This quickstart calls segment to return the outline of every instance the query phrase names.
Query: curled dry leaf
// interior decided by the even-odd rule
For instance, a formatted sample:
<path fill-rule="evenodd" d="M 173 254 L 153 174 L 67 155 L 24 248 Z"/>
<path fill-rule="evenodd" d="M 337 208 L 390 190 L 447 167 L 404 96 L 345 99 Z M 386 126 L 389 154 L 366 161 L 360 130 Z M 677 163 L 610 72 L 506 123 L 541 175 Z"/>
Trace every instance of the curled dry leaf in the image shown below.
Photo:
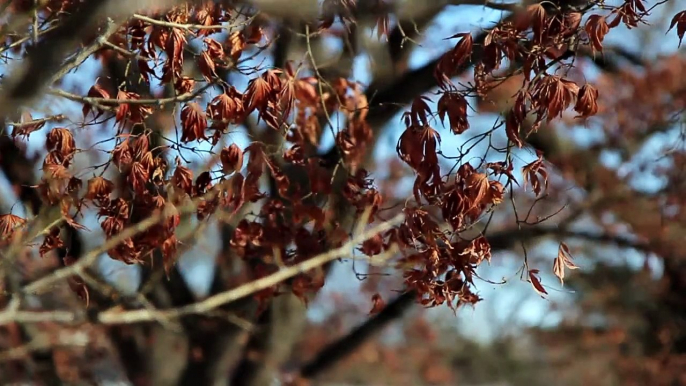
<path fill-rule="evenodd" d="M 19 125 L 13 125 L 12 136 L 13 137 L 21 136 L 28 140 L 31 133 L 39 130 L 44 127 L 47 122 L 44 120 L 34 120 L 30 112 L 25 110 L 21 115 L 21 120 Z"/>
<path fill-rule="evenodd" d="M 46 145 L 47 151 L 56 151 L 64 158 L 72 155 L 76 150 L 76 145 L 72 132 L 65 128 L 54 128 L 47 134 Z"/>
<path fill-rule="evenodd" d="M 565 267 L 573 270 L 579 268 L 573 261 L 569 248 L 563 241 L 559 246 L 558 253 L 553 265 L 553 271 L 555 275 L 559 278 L 561 285 L 564 285 Z"/>
<path fill-rule="evenodd" d="M 151 53 L 155 53 L 157 47 L 164 50 L 167 44 L 170 34 L 169 28 L 164 28 L 157 26 L 153 26 L 151 31 L 149 35 L 147 51 Z M 140 31 L 143 33 L 146 31 Z"/>
<path fill-rule="evenodd" d="M 208 52 L 210 56 L 213 60 L 219 60 L 223 59 L 225 55 L 224 50 L 222 46 L 219 42 L 214 39 L 208 37 L 203 39 L 203 41 L 207 48 L 206 52 Z"/>
<path fill-rule="evenodd" d="M 466 187 L 473 207 L 477 206 L 482 204 L 482 203 L 489 193 L 490 187 L 489 181 L 487 175 L 483 173 L 471 173 L 466 180 Z"/>
<path fill-rule="evenodd" d="M 503 202 L 504 194 L 504 186 L 498 181 L 489 181 L 489 190 L 485 200 L 486 203 L 494 205 L 498 205 Z"/>
<path fill-rule="evenodd" d="M 135 160 L 142 161 L 146 154 L 150 154 L 149 150 L 150 144 L 149 135 L 140 135 L 131 141 L 131 146 L 132 154 Z"/>
<path fill-rule="evenodd" d="M 361 247 L 359 250 L 369 257 L 381 254 L 383 251 L 383 246 L 384 244 L 382 236 L 379 234 L 377 234 L 372 237 L 364 241 Z"/>
<path fill-rule="evenodd" d="M 69 287 L 75 292 L 80 299 L 86 303 L 87 308 L 89 304 L 89 294 L 88 289 L 84 281 L 80 277 L 76 275 L 69 276 L 68 283 Z M 71 256 L 66 256 L 62 259 L 66 267 L 69 266 L 76 262 L 75 258 Z"/>
<path fill-rule="evenodd" d="M 113 162 L 118 169 L 121 170 L 127 169 L 133 161 L 133 152 L 130 145 L 128 140 L 124 140 L 115 147 L 112 152 L 112 158 Z"/>
<path fill-rule="evenodd" d="M 524 189 L 526 189 L 527 184 L 530 184 L 532 189 L 537 196 L 539 196 L 544 188 L 547 187 L 548 181 L 548 175 L 547 171 L 543 162 L 542 154 L 539 152 L 538 159 L 524 166 L 522 170 L 523 175 L 524 179 Z M 539 175 L 542 180 L 539 179 Z"/>
<path fill-rule="evenodd" d="M 176 235 L 172 235 L 163 241 L 161 248 L 163 259 L 163 263 L 165 272 L 168 279 L 177 254 L 177 250 L 178 242 Z"/>
<path fill-rule="evenodd" d="M 234 61 L 239 59 L 246 45 L 246 41 L 244 35 L 242 31 L 235 31 L 229 35 L 227 39 L 227 43 L 230 48 L 229 54 Z"/>
<path fill-rule="evenodd" d="M 594 51 L 602 51 L 603 47 L 602 43 L 610 28 L 607 23 L 605 16 L 595 15 L 591 15 L 588 19 L 584 28 L 589 37 L 592 47 Z"/>
<path fill-rule="evenodd" d="M 245 148 L 245 152 L 249 152 L 250 155 L 247 166 L 247 172 L 258 177 L 262 175 L 264 168 L 266 164 L 266 156 L 264 150 L 264 145 L 259 142 L 253 142 Z"/>
<path fill-rule="evenodd" d="M 128 100 L 140 100 L 140 95 L 133 92 L 126 92 L 120 90 L 117 95 L 118 105 L 115 120 L 122 127 L 143 122 L 145 118 L 152 114 L 152 107 L 141 104 L 131 104 L 122 102 Z"/>
<path fill-rule="evenodd" d="M 166 42 L 165 51 L 168 57 L 167 62 L 169 65 L 172 73 L 180 75 L 180 72 L 183 67 L 183 50 L 187 42 L 183 32 L 178 28 L 172 28 L 169 37 Z"/>
<path fill-rule="evenodd" d="M 244 105 L 247 101 L 246 112 L 248 114 L 257 109 L 261 112 L 265 110 L 271 96 L 273 89 L 271 84 L 263 77 L 258 77 L 253 79 L 249 82 L 248 87 L 244 95 Z"/>
<path fill-rule="evenodd" d="M 134 162 L 131 169 L 130 173 L 127 179 L 137 194 L 144 194 L 147 189 L 147 183 L 150 176 L 149 173 L 149 169 L 145 167 L 142 163 L 138 162 Z"/>
<path fill-rule="evenodd" d="M 131 115 L 131 108 L 129 104 L 125 103 L 120 103 L 118 107 L 117 106 L 117 111 L 115 117 L 115 121 L 123 124 L 125 119 Z M 117 100 L 120 101 L 131 99 L 128 93 L 120 90 L 117 94 Z"/>
<path fill-rule="evenodd" d="M 563 23 L 566 31 L 564 35 L 566 37 L 570 36 L 577 32 L 582 20 L 583 14 L 580 12 L 570 12 L 564 14 L 564 21 Z"/>
<path fill-rule="evenodd" d="M 320 104 L 318 92 L 316 88 L 317 83 L 317 79 L 313 77 L 309 77 L 302 79 L 297 79 L 294 84 L 295 86 L 295 98 L 301 103 L 308 106 L 312 107 L 316 107 Z"/>
<path fill-rule="evenodd" d="M 597 100 L 599 95 L 598 90 L 591 85 L 585 84 L 580 90 L 574 110 L 580 114 L 577 117 L 585 118 L 594 115 L 598 112 L 598 107 Z"/>
<path fill-rule="evenodd" d="M 484 49 L 481 63 L 482 65 L 481 70 L 487 73 L 489 73 L 500 68 L 502 61 L 505 57 L 510 60 L 514 60 L 517 55 L 517 39 L 516 35 L 512 34 L 505 28 L 495 27 L 487 34 L 484 43 Z"/>
<path fill-rule="evenodd" d="M 467 116 L 467 109 L 468 105 L 466 99 L 460 93 L 454 92 L 444 92 L 437 105 L 437 111 L 441 120 L 444 121 L 446 114 L 449 121 L 450 127 L 454 134 L 462 134 L 469 128 L 469 124 Z"/>
<path fill-rule="evenodd" d="M 520 137 L 520 132 L 522 124 L 526 118 L 527 114 L 527 94 L 521 91 L 517 93 L 514 105 L 507 113 L 505 119 L 505 127 L 508 140 L 514 144 L 519 148 L 523 148 L 523 143 Z"/>
<path fill-rule="evenodd" d="M 437 164 L 438 160 L 436 154 L 437 147 L 441 140 L 440 135 L 434 129 L 427 127 L 423 130 L 412 127 L 408 127 L 399 138 L 396 148 L 398 155 L 410 166 L 417 171 L 421 168 L 422 162 L 427 161 L 431 164 Z"/>
<path fill-rule="evenodd" d="M 420 127 L 429 125 L 428 120 L 428 116 L 432 115 L 431 109 L 427 103 L 432 101 L 427 97 L 421 96 L 414 99 L 409 112 L 405 112 L 403 115 L 406 121 L 406 126 Z"/>
<path fill-rule="evenodd" d="M 243 31 L 244 37 L 245 35 L 245 40 L 247 45 L 254 45 L 259 43 L 265 36 L 262 26 L 255 22 L 248 24 Z"/>
<path fill-rule="evenodd" d="M 520 137 L 521 122 L 516 118 L 516 114 L 512 110 L 507 113 L 505 120 L 505 124 L 506 134 L 509 141 L 514 144 L 521 149 L 523 146 L 523 142 Z"/>
<path fill-rule="evenodd" d="M 579 87 L 572 81 L 568 80 L 556 75 L 546 75 L 533 84 L 533 89 L 531 95 L 532 106 L 537 110 L 539 122 L 545 116 L 548 122 L 557 117 L 561 116 L 563 111 L 573 103 L 579 92 Z"/>

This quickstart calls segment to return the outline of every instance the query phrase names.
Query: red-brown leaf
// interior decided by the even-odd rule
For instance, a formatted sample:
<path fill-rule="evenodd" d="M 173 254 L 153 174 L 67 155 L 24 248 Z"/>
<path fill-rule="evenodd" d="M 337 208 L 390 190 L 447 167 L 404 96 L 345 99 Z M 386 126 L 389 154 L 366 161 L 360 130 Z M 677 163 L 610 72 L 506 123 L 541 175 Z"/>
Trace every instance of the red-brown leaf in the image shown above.
<path fill-rule="evenodd" d="M 597 102 L 598 96 L 598 90 L 590 84 L 585 84 L 580 90 L 574 110 L 580 114 L 576 118 L 585 118 L 594 115 L 598 112 L 598 106 Z"/>
<path fill-rule="evenodd" d="M 686 33 L 686 10 L 680 12 L 675 15 L 671 21 L 670 26 L 668 32 L 672 30 L 676 26 L 677 31 L 677 35 L 679 38 L 679 43 L 678 47 L 680 48 L 683 38 Z"/>
<path fill-rule="evenodd" d="M 224 121 L 231 123 L 238 123 L 243 119 L 245 112 L 243 105 L 242 96 L 232 85 L 226 92 L 215 97 L 210 103 L 207 108 L 207 114 L 210 119 Z"/>
<path fill-rule="evenodd" d="M 372 308 L 369 313 L 371 315 L 377 314 L 379 313 L 385 308 L 386 304 L 382 297 L 377 293 L 372 296 Z"/>
<path fill-rule="evenodd" d="M 543 189 L 547 187 L 548 181 L 548 175 L 547 171 L 543 162 L 542 154 L 539 153 L 539 158 L 536 160 L 524 166 L 522 170 L 524 178 L 524 188 L 526 189 L 527 184 L 530 183 L 533 191 L 538 197 Z M 539 180 L 539 175 L 540 176 L 543 181 Z"/>
<path fill-rule="evenodd" d="M 523 148 L 523 143 L 519 136 L 520 126 L 520 122 L 517 121 L 516 114 L 511 110 L 506 117 L 506 132 L 507 138 L 519 148 Z"/>
<path fill-rule="evenodd" d="M 462 134 L 469 128 L 469 124 L 467 116 L 467 107 L 468 107 L 466 99 L 460 94 L 455 92 L 445 92 L 438 102 L 437 107 L 437 111 L 441 120 L 444 121 L 447 114 L 451 130 L 456 134 Z"/>
<path fill-rule="evenodd" d="M 540 271 L 537 269 L 532 269 L 528 271 L 529 280 L 528 280 L 532 285 L 535 290 L 541 295 L 546 295 L 548 294 L 544 287 L 542 285 L 539 278 L 538 279 L 537 275 Z"/>
<path fill-rule="evenodd" d="M 473 38 L 471 33 L 455 34 L 451 37 L 463 37 L 456 45 L 453 49 L 451 53 L 455 66 L 459 67 L 469 59 L 472 53 L 473 49 Z"/>
<path fill-rule="evenodd" d="M 198 67 L 204 79 L 209 82 L 213 79 L 217 77 L 216 66 L 210 55 L 207 51 L 203 51 L 197 60 Z"/>
<path fill-rule="evenodd" d="M 177 162 L 177 166 L 172 177 L 171 181 L 174 186 L 179 189 L 190 195 L 192 194 L 193 182 L 193 173 L 191 170 Z"/>
<path fill-rule="evenodd" d="M 109 93 L 103 88 L 98 84 L 94 84 L 90 89 L 87 95 L 90 98 L 99 98 L 110 99 L 111 97 Z M 104 113 L 96 107 L 94 110 L 92 106 L 85 102 L 82 111 L 84 119 L 88 114 L 89 112 L 96 111 L 95 117 L 96 119 Z"/>
<path fill-rule="evenodd" d="M 528 18 L 531 24 L 532 30 L 534 34 L 534 38 L 536 42 L 541 43 L 543 40 L 543 36 L 547 12 L 546 11 L 542 4 L 538 4 L 530 5 L 527 9 Z"/>
<path fill-rule="evenodd" d="M 467 191 L 470 196 L 472 206 L 476 206 L 482 203 L 483 200 L 487 197 L 490 187 L 490 185 L 486 174 L 482 173 L 473 173 L 467 178 L 466 183 L 467 187 Z"/>
<path fill-rule="evenodd" d="M 109 201 L 110 195 L 114 190 L 114 183 L 102 177 L 97 176 L 93 178 L 88 181 L 87 192 L 84 198 L 91 200 L 96 200 Z"/>
<path fill-rule="evenodd" d="M 181 112 L 182 134 L 181 141 L 185 143 L 201 139 L 207 140 L 205 133 L 207 126 L 207 120 L 204 112 L 198 104 L 194 102 L 192 102 L 185 105 Z"/>
<path fill-rule="evenodd" d="M 262 77 L 258 77 L 253 79 L 249 82 L 248 87 L 244 95 L 244 99 L 247 103 L 246 112 L 249 113 L 257 109 L 261 111 L 266 108 L 267 103 L 272 92 L 272 86 Z"/>
<path fill-rule="evenodd" d="M 0 216 L 0 245 L 6 245 L 11 242 L 12 237 L 15 231 L 20 228 L 24 226 L 27 222 L 27 220 L 13 214 L 5 214 Z"/>

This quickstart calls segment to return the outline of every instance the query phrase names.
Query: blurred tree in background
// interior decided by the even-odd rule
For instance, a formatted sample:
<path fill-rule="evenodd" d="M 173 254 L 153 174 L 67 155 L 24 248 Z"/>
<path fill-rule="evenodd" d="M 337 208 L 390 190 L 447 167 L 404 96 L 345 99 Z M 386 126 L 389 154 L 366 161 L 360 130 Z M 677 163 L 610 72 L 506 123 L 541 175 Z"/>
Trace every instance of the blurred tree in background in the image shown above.
<path fill-rule="evenodd" d="M 8 0 L 0 3 L 0 170 L 0 380 L 4 384 L 267 385 L 686 385 L 686 248 L 684 112 L 686 105 L 686 56 L 678 50 L 686 30 L 686 3 L 680 1 L 619 0 L 615 1 L 353 0 L 246 0 L 204 1 L 154 0 Z"/>

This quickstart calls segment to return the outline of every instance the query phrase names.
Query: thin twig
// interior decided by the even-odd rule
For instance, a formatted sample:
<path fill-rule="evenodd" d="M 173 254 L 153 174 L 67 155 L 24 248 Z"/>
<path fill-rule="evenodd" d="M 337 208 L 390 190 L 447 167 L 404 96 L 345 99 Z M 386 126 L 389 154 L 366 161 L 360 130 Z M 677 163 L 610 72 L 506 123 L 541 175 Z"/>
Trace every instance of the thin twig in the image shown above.
<path fill-rule="evenodd" d="M 67 99 L 96 106 L 107 106 L 127 104 L 130 105 L 162 105 L 181 102 L 184 102 L 192 100 L 214 85 L 214 83 L 207 83 L 195 92 L 185 93 L 174 97 L 164 98 L 136 99 L 122 99 L 100 98 L 86 97 L 64 91 L 60 89 L 50 89 L 48 92 L 53 95 L 63 97 Z"/>
<path fill-rule="evenodd" d="M 54 115 L 42 118 L 29 120 L 24 122 L 7 122 L 7 125 L 13 126 L 15 129 L 18 128 L 28 127 L 42 124 L 53 121 L 58 122 L 65 120 L 66 116 L 62 114 Z"/>
<path fill-rule="evenodd" d="M 215 30 L 217 29 L 230 30 L 239 26 L 243 24 L 247 24 L 252 18 L 251 17 L 248 21 L 244 21 L 240 23 L 223 25 L 210 25 L 188 24 L 183 24 L 177 23 L 154 19 L 143 15 L 138 14 L 134 14 L 132 18 L 146 22 L 150 24 L 159 26 L 163 27 L 176 28 L 182 29 L 188 31 L 190 31 L 194 29 L 199 30 Z"/>

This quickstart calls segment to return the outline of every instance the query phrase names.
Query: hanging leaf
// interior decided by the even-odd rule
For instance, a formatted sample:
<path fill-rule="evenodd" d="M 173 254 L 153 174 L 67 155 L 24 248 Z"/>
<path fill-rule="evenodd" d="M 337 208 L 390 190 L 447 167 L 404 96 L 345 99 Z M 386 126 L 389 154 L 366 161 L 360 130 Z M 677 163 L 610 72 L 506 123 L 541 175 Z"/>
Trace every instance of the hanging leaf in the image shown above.
<path fill-rule="evenodd" d="M 528 280 L 539 295 L 546 295 L 548 294 L 537 275 L 538 275 L 539 271 L 538 269 L 532 269 L 528 271 L 529 280 Z"/>
<path fill-rule="evenodd" d="M 559 247 L 557 256 L 554 262 L 553 267 L 553 271 L 555 275 L 559 278 L 561 285 L 564 285 L 565 267 L 571 269 L 578 269 L 579 267 L 572 261 L 572 257 L 568 247 L 563 241 Z"/>

